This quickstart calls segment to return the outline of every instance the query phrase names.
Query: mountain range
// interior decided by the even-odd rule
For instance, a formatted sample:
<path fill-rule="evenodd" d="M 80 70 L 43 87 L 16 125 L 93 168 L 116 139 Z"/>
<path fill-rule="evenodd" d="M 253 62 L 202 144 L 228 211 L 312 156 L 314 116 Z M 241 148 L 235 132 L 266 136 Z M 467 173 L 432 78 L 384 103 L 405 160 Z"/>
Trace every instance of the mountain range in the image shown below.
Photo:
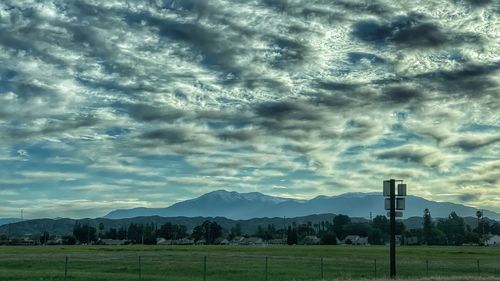
<path fill-rule="evenodd" d="M 14 223 L 21 221 L 21 219 L 15 218 L 0 218 L 0 226 L 3 225 Z"/>
<path fill-rule="evenodd" d="M 378 215 L 384 215 L 388 212 L 384 210 L 384 198 L 381 193 L 347 193 L 335 196 L 318 196 L 309 200 L 303 200 L 270 196 L 258 192 L 244 193 L 232 192 L 224 190 L 217 190 L 203 195 L 197 198 L 180 202 L 164 208 L 139 208 L 115 210 L 107 214 L 104 218 L 115 219 L 132 218 L 141 216 L 182 217 L 223 217 L 236 220 L 242 220 L 254 218 L 277 217 L 298 217 L 319 214 L 344 214 L 354 217 L 367 218 Z M 406 208 L 403 212 L 403 218 L 416 217 L 422 217 L 425 208 L 429 209 L 433 217 L 446 217 L 454 210 L 461 217 L 472 217 L 476 215 L 477 208 L 454 203 L 430 201 L 421 197 L 409 195 L 406 199 Z M 484 216 L 495 220 L 500 220 L 500 213 L 487 210 L 483 210 Z"/>

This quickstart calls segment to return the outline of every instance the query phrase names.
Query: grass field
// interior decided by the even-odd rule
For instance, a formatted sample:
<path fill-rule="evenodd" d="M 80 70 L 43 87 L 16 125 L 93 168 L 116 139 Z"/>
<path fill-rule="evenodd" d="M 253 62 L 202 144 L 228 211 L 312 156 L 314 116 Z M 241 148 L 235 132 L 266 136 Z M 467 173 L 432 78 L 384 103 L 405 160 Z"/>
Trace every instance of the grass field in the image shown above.
<path fill-rule="evenodd" d="M 139 246 L 49 246 L 27 247 L 0 247 L 0 280 L 35 280 L 39 281 L 56 280 L 64 280 L 65 270 L 65 260 L 68 256 L 67 280 L 104 280 L 116 281 L 129 280 L 204 280 L 204 260 L 206 256 L 206 273 L 205 277 L 207 281 L 236 280 L 240 281 L 247 280 L 279 281 L 284 280 L 329 280 L 337 280 L 386 278 L 388 274 L 388 247 L 378 246 L 196 246 Z M 398 261 L 398 278 L 417 278 L 456 276 L 460 278 L 451 280 L 471 280 L 472 276 L 482 276 L 478 280 L 500 280 L 500 249 L 492 247 L 417 247 L 399 247 L 397 251 Z M 267 258 L 267 280 L 266 277 L 266 256 Z"/>

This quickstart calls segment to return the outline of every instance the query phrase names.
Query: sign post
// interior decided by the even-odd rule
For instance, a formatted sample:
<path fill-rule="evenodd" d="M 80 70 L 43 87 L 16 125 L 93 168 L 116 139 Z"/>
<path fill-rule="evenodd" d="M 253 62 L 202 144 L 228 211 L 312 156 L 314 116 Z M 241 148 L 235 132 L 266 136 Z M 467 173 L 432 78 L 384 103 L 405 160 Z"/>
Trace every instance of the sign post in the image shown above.
<path fill-rule="evenodd" d="M 385 198 L 385 209 L 389 210 L 388 215 L 390 219 L 390 278 L 394 279 L 396 276 L 396 217 L 402 217 L 402 212 L 405 208 L 405 200 L 404 196 L 406 196 L 406 184 L 403 184 L 401 180 L 390 179 L 383 182 L 383 194 Z M 400 182 L 397 186 L 397 191 L 396 188 L 396 182 Z"/>

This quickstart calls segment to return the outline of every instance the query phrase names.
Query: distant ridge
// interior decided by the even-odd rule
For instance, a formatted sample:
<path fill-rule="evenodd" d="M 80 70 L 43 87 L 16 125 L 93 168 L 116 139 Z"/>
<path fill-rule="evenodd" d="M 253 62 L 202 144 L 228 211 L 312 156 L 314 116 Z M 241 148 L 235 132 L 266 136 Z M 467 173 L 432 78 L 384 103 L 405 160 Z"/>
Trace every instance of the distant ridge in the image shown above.
<path fill-rule="evenodd" d="M 268 225 L 273 225 L 278 229 L 294 223 L 298 225 L 309 222 L 316 224 L 322 221 L 332 221 L 335 216 L 334 214 L 320 214 L 298 217 L 292 217 L 254 218 L 246 220 L 233 220 L 222 217 L 168 217 L 152 216 L 117 219 L 98 218 L 92 219 L 71 219 L 67 218 L 49 219 L 38 219 L 21 221 L 7 225 L 0 226 L 0 235 L 4 234 L 11 235 L 35 235 L 49 232 L 50 234 L 59 236 L 72 234 L 75 222 L 82 224 L 88 224 L 97 228 L 101 222 L 105 225 L 105 229 L 113 228 L 118 229 L 121 227 L 127 228 L 131 223 L 144 224 L 153 224 L 160 226 L 168 222 L 175 224 L 185 225 L 190 233 L 195 226 L 202 224 L 206 220 L 211 220 L 216 222 L 227 230 L 239 224 L 243 233 L 250 234 L 255 233 L 259 226 L 265 227 Z M 402 221 L 408 229 L 421 228 L 423 220 L 422 217 L 412 217 Z M 473 217 L 464 217 L 465 223 L 472 228 L 477 227 L 477 219 Z M 361 218 L 351 217 L 352 222 L 369 222 L 369 219 Z"/>
<path fill-rule="evenodd" d="M 11 223 L 15 223 L 21 221 L 21 219 L 17 218 L 0 218 L 0 226 L 3 225 L 9 224 Z"/>
<path fill-rule="evenodd" d="M 180 202 L 165 208 L 139 208 L 116 210 L 107 214 L 105 218 L 119 219 L 146 216 L 179 217 L 177 216 L 192 217 L 204 216 L 213 217 L 225 217 L 231 219 L 245 219 L 271 217 L 297 217 L 318 214 L 332 213 L 337 214 L 344 214 L 354 217 L 361 217 L 368 218 L 371 212 L 372 216 L 386 214 L 381 193 L 347 193 L 335 196 L 318 196 L 309 200 L 302 200 L 269 196 L 258 192 L 246 193 L 231 192 L 224 190 L 217 190 L 205 194 L 197 198 Z M 425 208 L 429 209 L 433 217 L 446 217 L 453 211 L 464 217 L 474 217 L 477 209 L 472 207 L 454 203 L 430 201 L 420 197 L 411 195 L 407 197 L 406 209 L 403 217 L 421 217 Z M 484 210 L 484 215 L 495 220 L 500 220 L 500 214 L 489 210 Z"/>

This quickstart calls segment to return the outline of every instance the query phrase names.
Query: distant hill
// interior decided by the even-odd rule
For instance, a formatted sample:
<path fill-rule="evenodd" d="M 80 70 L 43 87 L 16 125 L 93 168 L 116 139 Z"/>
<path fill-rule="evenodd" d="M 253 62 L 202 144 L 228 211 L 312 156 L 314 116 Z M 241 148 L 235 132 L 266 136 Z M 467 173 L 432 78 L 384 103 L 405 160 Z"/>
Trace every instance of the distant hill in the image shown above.
<path fill-rule="evenodd" d="M 322 221 L 332 221 L 335 216 L 334 214 L 320 214 L 306 216 L 290 218 L 275 217 L 273 218 L 254 218 L 246 220 L 234 220 L 221 217 L 164 217 L 154 216 L 117 219 L 98 218 L 94 219 L 80 219 L 78 220 L 65 218 L 53 219 L 38 219 L 21 221 L 7 225 L 0 226 L 0 234 L 17 235 L 32 235 L 41 234 L 46 231 L 53 235 L 59 236 L 72 234 L 74 224 L 77 221 L 82 224 L 89 224 L 94 227 L 98 228 L 99 224 L 103 223 L 106 229 L 113 228 L 128 227 L 131 223 L 146 224 L 154 224 L 160 226 L 168 222 L 175 224 L 185 225 L 190 233 L 195 226 L 202 224 L 206 220 L 210 220 L 215 221 L 225 229 L 229 230 L 237 224 L 240 224 L 243 233 L 250 234 L 254 234 L 259 226 L 266 227 L 273 224 L 277 230 L 294 223 L 298 225 L 304 223 L 311 222 L 313 225 Z M 422 228 L 422 217 L 412 217 L 401 221 L 406 225 L 407 229 Z M 477 227 L 477 218 L 471 217 L 464 217 L 465 222 L 473 228 Z M 369 222 L 369 219 L 361 218 L 351 217 L 351 222 Z"/>
<path fill-rule="evenodd" d="M 268 217 L 296 217 L 327 213 L 346 214 L 353 217 L 361 217 L 368 218 L 370 213 L 374 215 L 385 215 L 383 195 L 376 193 L 348 193 L 336 196 L 318 196 L 309 200 L 301 200 L 269 196 L 258 192 L 246 193 L 230 192 L 223 190 L 218 190 L 203 195 L 197 198 L 177 203 L 165 208 L 140 208 L 117 210 L 111 212 L 104 217 L 117 219 L 144 216 L 154 216 L 173 217 L 182 216 L 189 217 L 206 216 L 215 217 L 219 216 L 234 219 L 244 219 Z M 414 217 L 421 217 L 425 208 L 429 209 L 433 217 L 447 217 L 453 210 L 461 217 L 474 217 L 478 209 L 456 203 L 430 201 L 420 197 L 410 195 L 406 197 L 406 209 L 403 213 L 405 218 Z M 500 213 L 484 210 L 484 216 L 500 221 Z"/>
<path fill-rule="evenodd" d="M 157 216 L 141 217 L 121 219 L 111 219 L 103 218 L 74 220 L 76 219 L 42 219 L 28 220 L 7 225 L 0 226 L 0 234 L 18 235 L 35 234 L 40 234 L 46 231 L 53 235 L 62 235 L 71 234 L 76 220 L 82 224 L 89 224 L 97 228 L 100 223 L 105 224 L 105 229 L 113 228 L 128 227 L 129 223 L 150 224 L 152 223 L 160 226 L 168 222 L 175 224 L 185 225 L 190 233 L 195 226 L 202 224 L 206 220 L 213 220 L 223 227 L 224 229 L 228 230 L 240 223 L 240 225 L 243 233 L 253 234 L 259 226 L 266 226 L 271 224 L 278 228 L 295 223 L 300 224 L 309 222 L 316 223 L 323 221 L 332 221 L 335 215 L 331 214 L 321 214 L 308 216 L 291 218 L 255 218 L 247 220 L 233 220 L 221 217 L 161 217 Z M 368 220 L 361 218 L 351 218 L 353 222 L 368 222 Z"/>
<path fill-rule="evenodd" d="M 0 218 L 0 226 L 21 221 L 21 219 L 15 218 Z"/>

